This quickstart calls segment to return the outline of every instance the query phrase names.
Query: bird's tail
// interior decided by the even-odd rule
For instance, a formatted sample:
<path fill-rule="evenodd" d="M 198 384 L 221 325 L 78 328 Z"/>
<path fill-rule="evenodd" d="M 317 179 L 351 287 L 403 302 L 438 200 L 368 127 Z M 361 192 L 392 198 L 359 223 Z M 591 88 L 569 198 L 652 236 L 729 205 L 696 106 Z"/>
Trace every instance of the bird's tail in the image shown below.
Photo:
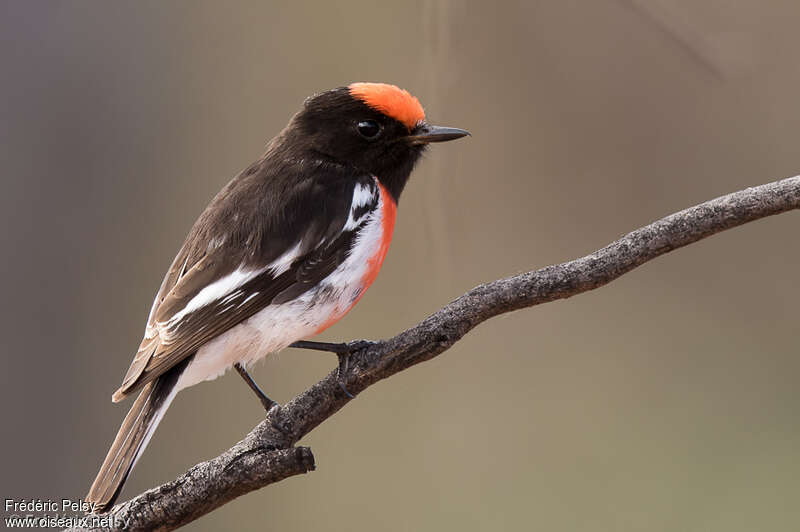
<path fill-rule="evenodd" d="M 130 472 L 147 445 L 151 437 L 178 390 L 176 384 L 186 364 L 179 364 L 156 379 L 145 385 L 125 418 L 107 455 L 86 497 L 86 502 L 92 503 L 93 512 L 102 513 L 108 511 L 114 504 Z"/>

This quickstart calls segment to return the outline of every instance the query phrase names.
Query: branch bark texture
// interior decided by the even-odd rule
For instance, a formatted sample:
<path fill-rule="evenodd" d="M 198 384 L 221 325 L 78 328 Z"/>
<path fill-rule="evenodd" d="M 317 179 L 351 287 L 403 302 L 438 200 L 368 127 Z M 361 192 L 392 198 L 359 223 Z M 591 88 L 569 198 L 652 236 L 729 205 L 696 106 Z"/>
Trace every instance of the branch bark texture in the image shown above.
<path fill-rule="evenodd" d="M 585 257 L 477 286 L 411 328 L 390 339 L 359 346 L 353 354 L 345 377 L 347 389 L 354 395 L 383 379 L 444 352 L 478 324 L 500 314 L 576 295 L 603 286 L 644 263 L 666 253 L 728 229 L 769 216 L 800 208 L 800 175 L 729 194 L 673 214 L 634 231 Z M 115 507 L 110 514 L 117 523 L 128 524 L 126 530 L 171 530 L 192 521 L 239 496 L 294 475 L 314 470 L 314 460 L 309 448 L 294 446 L 300 439 L 352 400 L 341 389 L 336 370 L 283 406 L 274 408 L 245 438 L 220 456 L 194 466 L 178 478 Z M 102 526 L 72 530 L 103 530 Z"/>

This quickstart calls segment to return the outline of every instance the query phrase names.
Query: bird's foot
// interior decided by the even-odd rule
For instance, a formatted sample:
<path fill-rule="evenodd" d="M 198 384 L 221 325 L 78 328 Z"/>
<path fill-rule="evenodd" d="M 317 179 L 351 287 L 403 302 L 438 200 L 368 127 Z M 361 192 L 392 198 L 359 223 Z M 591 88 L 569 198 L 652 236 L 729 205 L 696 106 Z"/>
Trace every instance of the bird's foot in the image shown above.
<path fill-rule="evenodd" d="M 338 384 L 348 398 L 355 398 L 347 389 L 346 384 L 346 374 L 349 368 L 350 357 L 354 353 L 367 348 L 376 343 L 368 340 L 358 340 L 350 342 L 340 343 L 319 342 L 311 341 L 301 341 L 295 342 L 288 347 L 323 351 L 335 353 L 338 358 Z"/>

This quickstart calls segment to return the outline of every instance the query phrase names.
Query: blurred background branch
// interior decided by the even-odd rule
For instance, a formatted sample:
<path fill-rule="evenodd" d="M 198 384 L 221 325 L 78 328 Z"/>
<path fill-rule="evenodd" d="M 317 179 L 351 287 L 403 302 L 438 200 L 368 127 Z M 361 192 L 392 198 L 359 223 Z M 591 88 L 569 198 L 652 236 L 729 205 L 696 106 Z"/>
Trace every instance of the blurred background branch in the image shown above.
<path fill-rule="evenodd" d="M 390 339 L 370 344 L 354 352 L 344 378 L 348 389 L 357 394 L 379 381 L 436 356 L 452 346 L 474 327 L 493 316 L 575 295 L 603 286 L 635 268 L 663 254 L 731 228 L 769 216 L 800 208 L 800 175 L 729 194 L 673 214 L 634 231 L 585 257 L 481 285 L 469 291 L 413 327 Z M 308 447 L 293 448 L 294 444 L 352 400 L 339 387 L 339 376 L 334 372 L 283 406 L 276 408 L 240 442 L 220 456 L 195 466 L 175 480 L 148 491 L 114 508 L 111 513 L 116 522 L 127 524 L 126 530 L 174 529 L 192 521 L 239 496 L 289 477 L 314 469 L 314 460 Z"/>

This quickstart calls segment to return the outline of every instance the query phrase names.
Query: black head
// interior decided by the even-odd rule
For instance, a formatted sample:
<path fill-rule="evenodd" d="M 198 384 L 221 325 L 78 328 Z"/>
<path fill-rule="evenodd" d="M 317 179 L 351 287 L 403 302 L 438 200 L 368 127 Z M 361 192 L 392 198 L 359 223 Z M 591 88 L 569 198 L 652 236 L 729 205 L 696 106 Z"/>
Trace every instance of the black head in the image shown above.
<path fill-rule="evenodd" d="M 423 109 L 417 100 L 407 92 L 392 85 L 369 83 L 356 83 L 351 85 L 318 94 L 306 100 L 303 108 L 293 119 L 284 133 L 293 149 L 301 149 L 310 156 L 327 159 L 353 168 L 357 171 L 376 176 L 397 201 L 412 170 L 428 143 L 455 139 L 469 134 L 464 130 L 431 126 L 426 123 Z"/>

